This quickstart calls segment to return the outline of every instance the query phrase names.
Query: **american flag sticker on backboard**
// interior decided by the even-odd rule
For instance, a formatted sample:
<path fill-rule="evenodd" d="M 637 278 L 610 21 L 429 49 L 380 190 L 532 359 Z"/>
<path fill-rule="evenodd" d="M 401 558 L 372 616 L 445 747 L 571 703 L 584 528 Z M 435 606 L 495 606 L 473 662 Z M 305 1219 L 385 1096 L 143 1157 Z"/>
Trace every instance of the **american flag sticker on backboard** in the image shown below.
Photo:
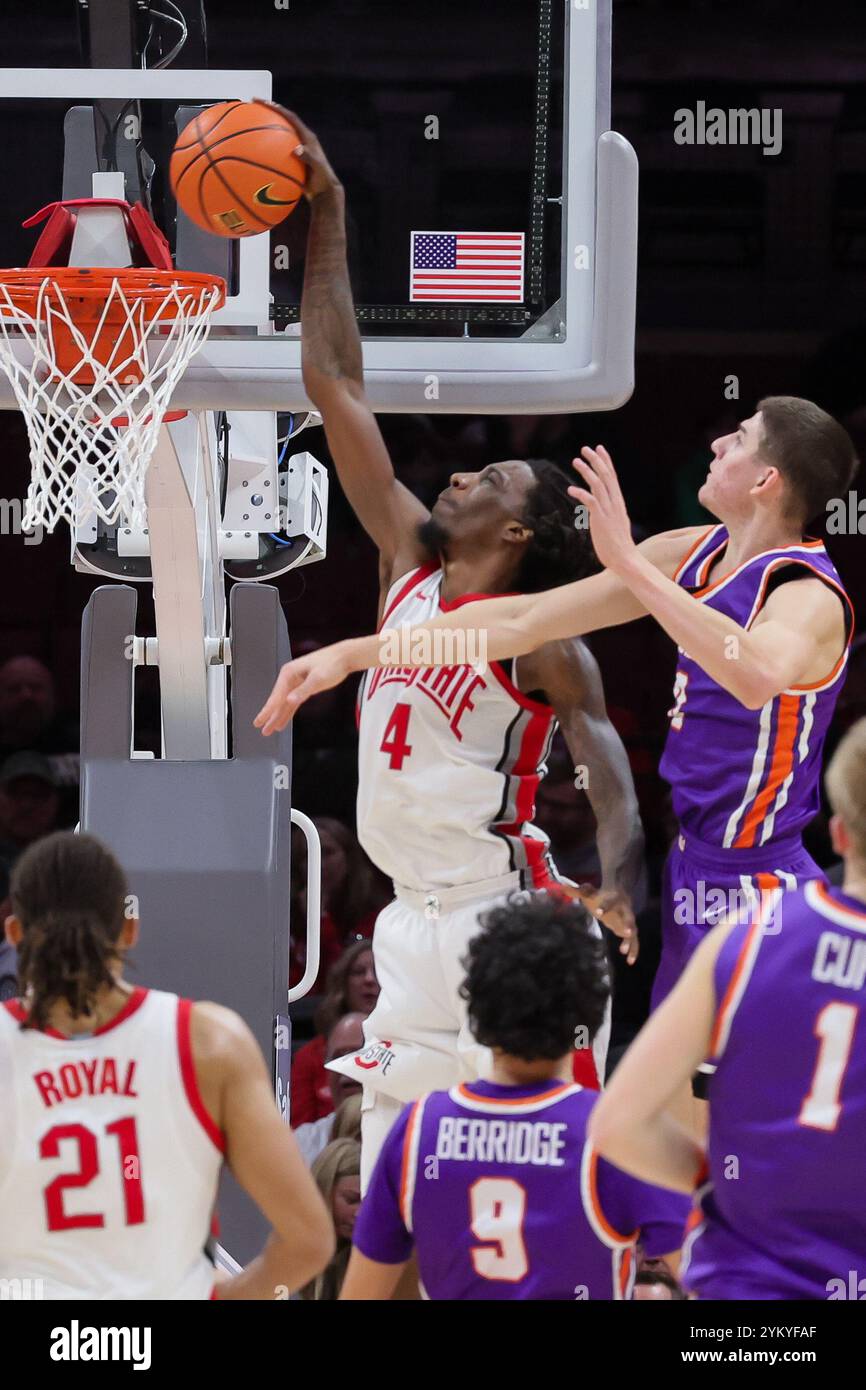
<path fill-rule="evenodd" d="M 410 269 L 410 301 L 461 302 L 523 302 L 525 235 L 521 233 L 495 232 L 438 232 L 412 231 L 411 236 Z"/>

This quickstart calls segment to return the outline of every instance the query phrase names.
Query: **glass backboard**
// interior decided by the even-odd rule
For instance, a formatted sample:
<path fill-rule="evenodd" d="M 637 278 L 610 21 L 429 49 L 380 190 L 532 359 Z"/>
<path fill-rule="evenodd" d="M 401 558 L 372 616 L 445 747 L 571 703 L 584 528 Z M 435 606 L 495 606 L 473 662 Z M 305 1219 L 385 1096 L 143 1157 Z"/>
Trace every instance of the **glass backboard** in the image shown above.
<path fill-rule="evenodd" d="M 0 233 L 0 264 L 17 265 L 28 259 L 36 236 L 19 225 L 29 214 L 60 197 L 88 196 L 93 168 L 138 168 L 141 179 L 128 178 L 129 197 L 143 192 L 181 267 L 225 273 L 231 293 L 207 344 L 186 374 L 175 403 L 199 408 L 297 409 L 306 404 L 300 379 L 299 309 L 308 215 L 306 203 L 272 233 L 235 242 L 202 234 L 177 210 L 165 173 L 176 131 L 201 107 L 226 98 L 271 97 L 293 107 L 317 130 L 347 189 L 350 261 L 370 396 L 378 410 L 522 412 L 612 408 L 627 398 L 632 388 L 636 238 L 636 159 L 627 143 L 609 130 L 609 0 L 528 0 L 492 7 L 487 0 L 439 0 L 430 13 L 429 41 L 419 53 L 417 16 L 395 1 L 319 0 L 245 7 L 207 0 L 209 68 L 82 68 L 59 66 L 66 49 L 54 45 L 51 66 L 0 69 L 0 175 L 9 192 Z M 521 267 L 503 295 L 499 284 L 445 286 L 429 272 L 474 244 L 473 238 L 504 238 Z"/>

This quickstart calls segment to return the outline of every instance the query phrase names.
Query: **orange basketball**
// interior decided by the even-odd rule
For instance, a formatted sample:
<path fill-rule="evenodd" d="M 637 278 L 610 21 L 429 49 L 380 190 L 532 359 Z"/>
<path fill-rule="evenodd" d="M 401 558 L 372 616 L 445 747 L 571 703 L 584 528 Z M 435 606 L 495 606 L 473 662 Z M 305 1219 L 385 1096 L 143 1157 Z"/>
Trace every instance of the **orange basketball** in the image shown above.
<path fill-rule="evenodd" d="M 262 102 L 229 101 L 212 106 L 189 123 L 178 138 L 169 164 L 170 180 L 177 202 L 191 220 L 202 228 L 218 235 L 236 238 L 258 234 L 280 223 L 296 206 L 302 195 L 308 172 L 304 163 L 292 152 L 301 141 L 297 131 L 285 117 Z"/>

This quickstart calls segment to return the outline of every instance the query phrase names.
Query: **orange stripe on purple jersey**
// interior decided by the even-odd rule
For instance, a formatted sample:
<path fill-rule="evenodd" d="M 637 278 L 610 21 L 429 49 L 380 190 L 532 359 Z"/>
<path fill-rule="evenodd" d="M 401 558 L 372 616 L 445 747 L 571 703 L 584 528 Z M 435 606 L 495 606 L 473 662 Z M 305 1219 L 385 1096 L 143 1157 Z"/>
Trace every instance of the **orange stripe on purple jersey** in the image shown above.
<path fill-rule="evenodd" d="M 756 940 L 762 929 L 761 916 L 757 914 L 750 925 L 729 981 L 723 1000 L 718 1008 L 709 1046 L 709 1058 L 718 1057 L 718 1050 L 724 1034 L 730 1023 L 739 995 L 746 980 Z"/>
<path fill-rule="evenodd" d="M 413 1105 L 406 1130 L 401 1169 L 399 1201 L 401 1213 L 407 1229 L 412 1230 L 411 1209 L 412 1188 L 414 1187 L 414 1167 L 415 1161 L 414 1142 L 419 1110 L 422 1102 L 418 1101 Z"/>
<path fill-rule="evenodd" d="M 609 1239 L 614 1243 L 626 1245 L 636 1240 L 639 1233 L 638 1229 L 633 1230 L 630 1234 L 625 1234 L 615 1230 L 608 1220 L 602 1208 L 598 1191 L 598 1154 L 593 1150 L 590 1155 L 588 1164 L 589 1194 L 592 1212 L 596 1221 Z"/>
<path fill-rule="evenodd" d="M 784 694 L 778 697 L 778 720 L 769 773 L 763 787 L 746 812 L 741 830 L 734 842 L 735 848 L 751 848 L 755 843 L 757 834 L 767 814 L 794 765 L 794 749 L 798 731 L 800 702 L 797 696 Z"/>
<path fill-rule="evenodd" d="M 793 842 L 819 810 L 822 748 L 844 675 L 846 655 L 843 650 L 824 679 L 810 688 L 782 691 L 759 709 L 748 709 L 684 651 L 678 652 L 676 726 L 668 737 L 659 771 L 671 785 L 674 810 L 683 833 L 707 846 L 755 850 L 778 841 Z M 726 530 L 719 526 L 681 569 L 677 583 L 742 629 L 748 629 L 778 585 L 808 578 L 821 580 L 842 602 L 849 642 L 852 625 L 850 602 L 822 542 L 811 540 L 758 554 L 732 570 L 725 572 Z M 750 876 L 757 868 L 777 866 L 764 862 L 741 870 Z"/>
<path fill-rule="evenodd" d="M 483 1097 L 483 1103 L 485 1107 L 489 1106 L 507 1109 L 517 1107 L 525 1108 L 527 1104 L 526 1098 L 521 1096 L 516 1098 L 490 1097 Z M 570 1088 L 570 1083 L 563 1082 L 552 1087 L 548 1090 L 532 1096 L 532 1104 L 537 1105 L 560 1095 Z M 456 1088 L 459 1095 L 463 1098 L 477 1104 L 481 1098 L 463 1083 Z"/>
<path fill-rule="evenodd" d="M 822 1300 L 859 1296 L 847 1292 L 847 1271 L 857 1270 L 866 1242 L 866 1220 L 862 1188 L 862 1155 L 866 1141 L 866 1028 L 863 1024 L 866 959 L 863 902 L 814 880 L 784 895 L 784 930 L 763 932 L 744 973 L 744 943 L 754 939 L 755 926 L 736 925 L 722 943 L 713 969 L 716 997 L 738 997 L 713 1076 L 708 1144 L 709 1178 L 699 1197 L 704 1220 L 690 1242 L 685 1284 L 702 1299 Z"/>

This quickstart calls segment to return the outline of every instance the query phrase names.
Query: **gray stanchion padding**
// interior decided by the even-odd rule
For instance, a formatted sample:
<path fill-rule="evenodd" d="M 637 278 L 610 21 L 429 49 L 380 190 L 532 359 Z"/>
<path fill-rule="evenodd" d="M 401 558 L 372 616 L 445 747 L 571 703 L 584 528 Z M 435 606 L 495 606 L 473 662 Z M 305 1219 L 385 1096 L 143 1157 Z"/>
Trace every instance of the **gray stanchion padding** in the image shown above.
<path fill-rule="evenodd" d="M 136 589 L 126 585 L 105 585 L 95 590 L 85 609 L 82 622 L 81 674 L 80 679 L 81 735 L 80 749 L 82 773 L 89 755 L 128 760 L 132 739 L 132 706 L 134 666 L 129 656 L 129 637 L 134 634 L 138 599 Z"/>
<path fill-rule="evenodd" d="M 126 733 L 133 664 L 125 661 L 126 693 L 122 691 L 117 639 L 134 628 L 135 593 L 125 588 L 106 587 L 92 594 L 83 625 L 81 828 L 99 836 L 114 849 L 126 869 L 141 918 L 141 941 L 134 955 L 133 981 L 196 999 L 210 999 L 233 1008 L 246 1020 L 273 1067 L 275 1017 L 285 1014 L 288 972 L 291 735 L 265 740 L 248 726 L 289 650 L 285 622 L 274 589 L 237 587 L 232 594 L 232 708 L 236 755 L 228 760 L 199 761 L 131 760 Z M 267 1227 L 253 1204 L 228 1175 L 220 1195 L 221 1242 L 235 1259 L 245 1263 L 262 1245 Z"/>

